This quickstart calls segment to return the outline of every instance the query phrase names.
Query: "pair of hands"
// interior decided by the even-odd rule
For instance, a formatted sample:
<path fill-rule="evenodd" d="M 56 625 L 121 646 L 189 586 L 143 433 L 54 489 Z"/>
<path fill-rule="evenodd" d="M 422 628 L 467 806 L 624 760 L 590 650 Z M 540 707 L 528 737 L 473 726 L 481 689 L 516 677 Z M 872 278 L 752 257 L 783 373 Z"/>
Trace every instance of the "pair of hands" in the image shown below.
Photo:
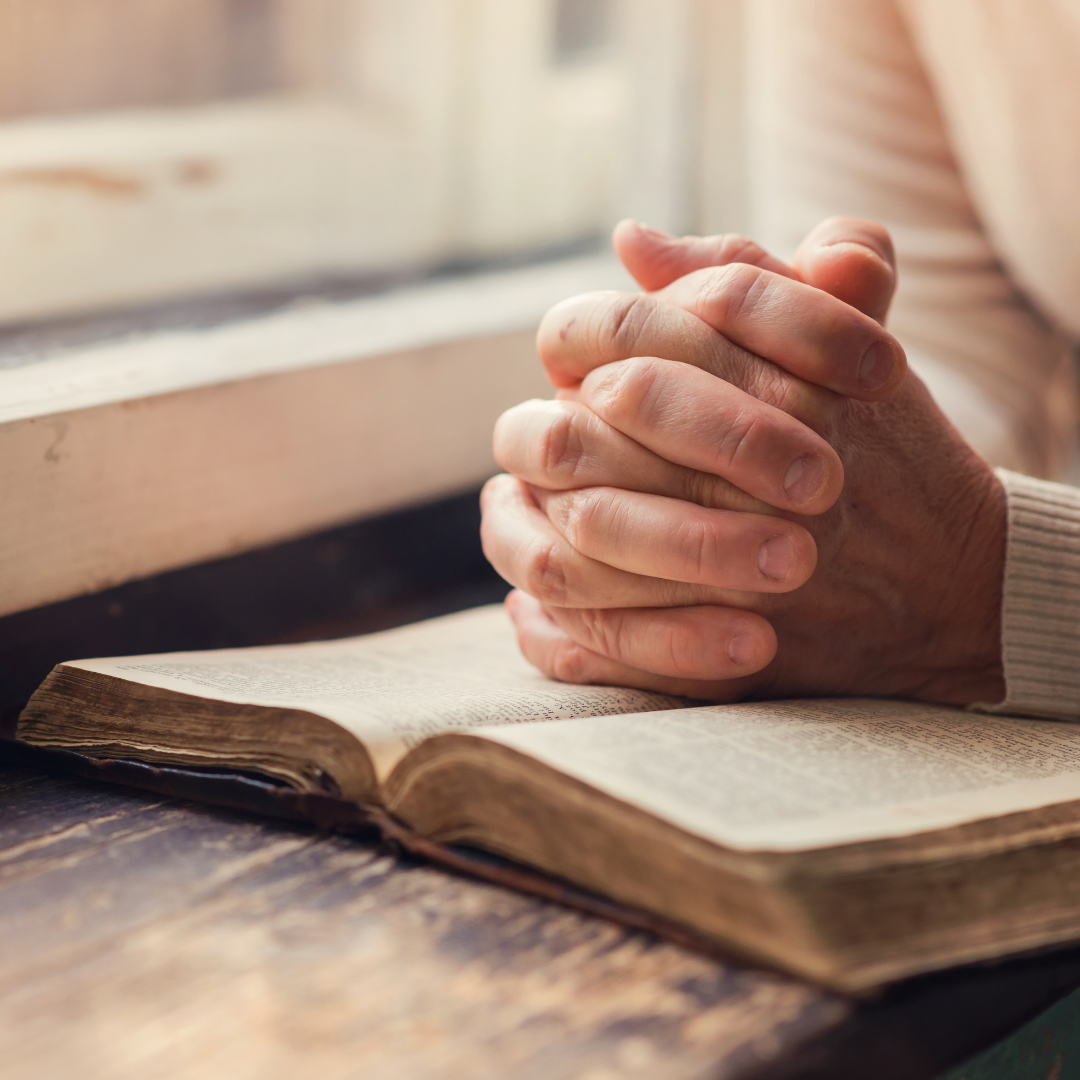
<path fill-rule="evenodd" d="M 1002 699 L 1000 611 L 1005 548 L 1005 494 L 989 466 L 952 428 L 883 326 L 896 281 L 891 243 L 883 228 L 857 219 L 831 219 L 812 231 L 788 266 L 741 237 L 673 238 L 627 221 L 615 229 L 615 250 L 645 292 L 588 294 L 552 308 L 541 325 L 537 345 L 557 399 L 526 402 L 502 415 L 494 432 L 496 459 L 507 472 L 489 481 L 482 496 L 484 551 L 515 589 L 506 600 L 525 656 L 546 674 L 565 681 L 625 685 L 714 700 L 848 694 L 902 697 L 956 704 Z"/>

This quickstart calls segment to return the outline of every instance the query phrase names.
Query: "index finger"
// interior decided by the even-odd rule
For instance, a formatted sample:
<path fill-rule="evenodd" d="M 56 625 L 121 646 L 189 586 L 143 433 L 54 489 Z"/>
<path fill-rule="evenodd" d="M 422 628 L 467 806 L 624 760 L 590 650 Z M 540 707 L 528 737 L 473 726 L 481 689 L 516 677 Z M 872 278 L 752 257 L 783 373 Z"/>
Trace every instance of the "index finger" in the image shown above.
<path fill-rule="evenodd" d="M 537 348 L 550 382 L 560 391 L 578 387 L 590 372 L 612 363 L 638 357 L 659 357 L 697 367 L 784 411 L 816 430 L 839 399 L 831 392 L 793 376 L 776 365 L 737 346 L 693 314 L 652 294 L 608 292 L 581 295 L 558 304 L 545 315 L 537 335 Z"/>
<path fill-rule="evenodd" d="M 698 270 L 681 278 L 656 294 L 657 298 L 676 305 L 697 316 L 729 340 L 785 369 L 793 375 L 851 398 L 874 401 L 887 399 L 898 389 L 906 374 L 906 359 L 901 345 L 872 318 L 819 289 L 746 263 Z"/>

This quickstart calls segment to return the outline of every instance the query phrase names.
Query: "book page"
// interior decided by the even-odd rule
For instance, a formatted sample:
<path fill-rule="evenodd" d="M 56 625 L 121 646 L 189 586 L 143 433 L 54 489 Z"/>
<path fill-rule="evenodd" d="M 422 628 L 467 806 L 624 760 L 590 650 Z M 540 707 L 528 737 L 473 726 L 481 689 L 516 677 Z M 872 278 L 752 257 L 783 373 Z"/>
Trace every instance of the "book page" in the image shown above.
<path fill-rule="evenodd" d="M 66 665 L 190 695 L 235 703 L 301 709 L 327 717 L 356 735 L 366 745 L 381 782 L 406 751 L 427 736 L 448 729 L 529 722 L 674 708 L 685 704 L 681 699 L 621 688 L 569 685 L 546 679 L 521 656 L 511 622 L 501 605 L 492 605 L 392 630 L 349 639 L 306 644 L 79 661 Z"/>
<path fill-rule="evenodd" d="M 747 850 L 792 851 L 917 833 L 1080 798 L 1080 725 L 975 714 L 956 709 L 865 699 L 755 703 L 687 709 L 677 712 L 594 719 L 480 733 L 487 738 L 518 750 L 596 788 L 724 846 Z"/>

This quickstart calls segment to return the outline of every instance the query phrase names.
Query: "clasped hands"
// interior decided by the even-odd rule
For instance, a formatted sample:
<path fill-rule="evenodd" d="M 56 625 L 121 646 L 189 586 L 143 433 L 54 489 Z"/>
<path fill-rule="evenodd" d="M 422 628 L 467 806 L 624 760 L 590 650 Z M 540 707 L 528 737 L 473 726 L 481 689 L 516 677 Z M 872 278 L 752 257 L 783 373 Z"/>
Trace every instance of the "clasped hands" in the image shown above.
<path fill-rule="evenodd" d="M 615 230 L 615 249 L 644 292 L 583 295 L 552 308 L 539 328 L 538 349 L 557 399 L 525 402 L 501 416 L 495 431 L 495 456 L 506 473 L 489 481 L 482 496 L 484 550 L 500 574 L 516 587 L 506 601 L 525 657 L 544 672 L 563 681 L 633 686 L 711 700 L 857 694 L 964 704 L 1002 699 L 1000 612 L 1005 546 L 1005 493 L 989 466 L 950 425 L 883 326 L 896 281 L 891 241 L 882 227 L 854 219 L 830 219 L 809 234 L 789 266 L 739 236 L 677 239 L 626 221 Z"/>

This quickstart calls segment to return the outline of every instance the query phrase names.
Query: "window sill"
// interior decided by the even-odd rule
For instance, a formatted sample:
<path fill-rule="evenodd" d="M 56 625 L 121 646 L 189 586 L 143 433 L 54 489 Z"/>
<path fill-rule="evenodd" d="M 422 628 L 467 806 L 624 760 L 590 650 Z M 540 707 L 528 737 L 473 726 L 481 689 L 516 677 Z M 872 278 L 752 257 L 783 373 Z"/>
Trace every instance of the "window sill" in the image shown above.
<path fill-rule="evenodd" d="M 491 426 L 500 412 L 521 399 L 549 394 L 532 346 L 535 327 L 547 307 L 570 294 L 606 287 L 628 287 L 628 280 L 612 259 L 591 257 L 426 285 L 348 303 L 315 305 L 204 331 L 170 332 L 83 350 L 0 372 L 0 616 L 468 489 L 495 470 L 490 448 Z"/>

